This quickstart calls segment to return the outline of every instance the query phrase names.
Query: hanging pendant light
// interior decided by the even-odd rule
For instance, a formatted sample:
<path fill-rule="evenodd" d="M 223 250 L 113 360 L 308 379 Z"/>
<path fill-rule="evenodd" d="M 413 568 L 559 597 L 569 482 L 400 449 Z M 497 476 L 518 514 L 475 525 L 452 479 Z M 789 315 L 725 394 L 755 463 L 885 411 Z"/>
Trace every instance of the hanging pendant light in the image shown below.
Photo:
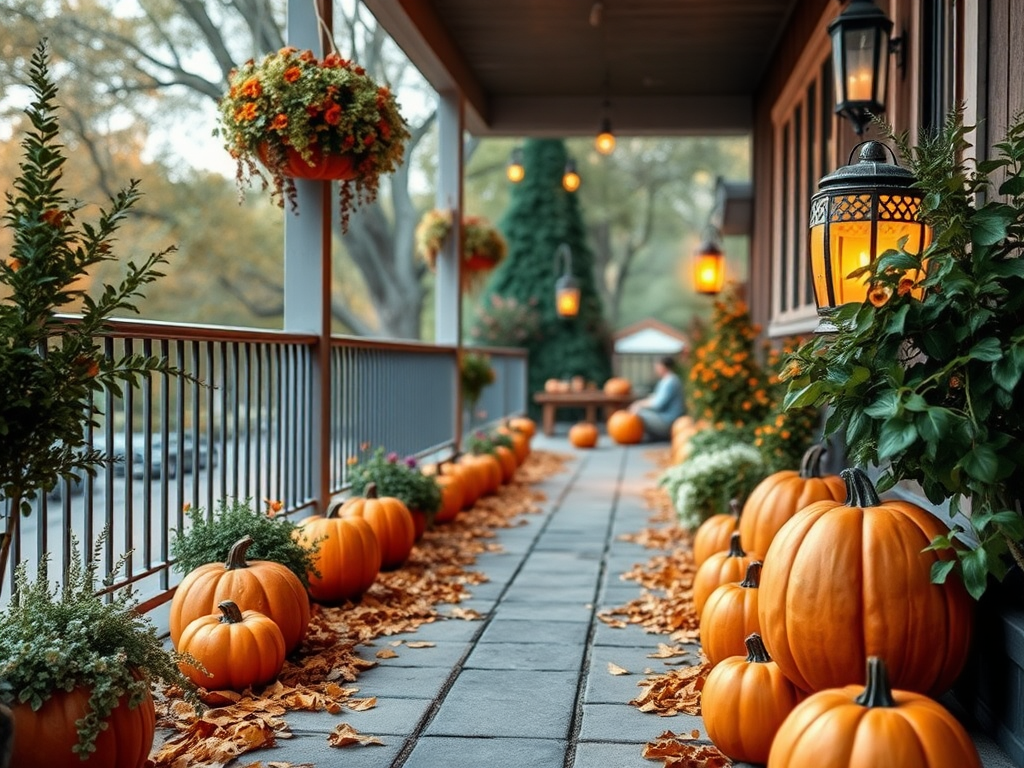
<path fill-rule="evenodd" d="M 525 177 L 525 169 L 523 163 L 523 151 L 521 147 L 515 147 L 511 152 L 508 164 L 506 168 L 506 175 L 508 180 L 512 183 L 520 183 Z"/>
<path fill-rule="evenodd" d="M 819 331 L 834 330 L 825 317 L 831 309 L 850 302 L 862 302 L 869 298 L 870 273 L 851 277 L 850 273 L 869 266 L 887 250 L 897 250 L 904 239 L 903 250 L 914 255 L 923 253 L 932 240 L 932 229 L 917 218 L 923 194 L 913 186 L 915 179 L 909 171 L 897 165 L 886 162 L 886 146 L 876 141 L 862 143 L 858 162 L 844 166 L 820 180 L 818 192 L 812 196 L 809 220 L 811 269 L 817 306 L 823 317 Z M 911 294 L 921 298 L 921 288 L 915 288 Z M 871 296 L 872 301 L 888 299 Z M 884 292 L 887 288 L 880 285 L 877 290 Z M 917 280 L 920 275 L 906 275 Z"/>
<path fill-rule="evenodd" d="M 602 121 L 600 131 L 595 139 L 595 147 L 600 154 L 607 156 L 613 153 L 616 145 L 616 139 L 613 133 L 610 118 L 606 115 Z"/>
<path fill-rule="evenodd" d="M 570 157 L 566 163 L 562 179 L 562 186 L 568 192 L 573 193 L 577 191 L 581 184 L 581 178 L 576 169 L 575 161 Z"/>

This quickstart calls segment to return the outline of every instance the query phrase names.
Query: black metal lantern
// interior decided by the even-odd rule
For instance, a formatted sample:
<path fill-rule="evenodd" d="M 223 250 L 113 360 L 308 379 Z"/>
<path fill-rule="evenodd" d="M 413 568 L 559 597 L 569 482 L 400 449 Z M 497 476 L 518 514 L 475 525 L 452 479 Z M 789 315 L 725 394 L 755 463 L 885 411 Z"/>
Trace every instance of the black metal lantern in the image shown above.
<path fill-rule="evenodd" d="M 873 116 L 884 112 L 887 99 L 888 71 L 889 54 L 899 49 L 900 39 L 891 40 L 893 22 L 870 0 L 851 0 L 845 10 L 829 24 L 828 31 L 832 39 L 833 67 L 835 82 L 836 113 L 845 116 L 852 122 L 857 135 L 861 135 Z"/>
<path fill-rule="evenodd" d="M 572 274 L 572 252 L 568 244 L 563 243 L 557 250 L 555 256 L 556 261 L 561 263 L 562 273 L 555 283 L 555 303 L 557 315 L 562 318 L 570 318 L 578 316 L 580 305 L 580 289 L 577 282 Z"/>
<path fill-rule="evenodd" d="M 912 186 L 915 180 L 909 171 L 893 163 L 886 162 L 887 146 L 875 141 L 863 142 L 858 162 L 844 166 L 820 180 L 818 192 L 811 198 L 810 219 L 810 259 L 815 296 L 819 312 L 850 302 L 864 302 L 869 296 L 870 274 L 849 277 L 852 272 L 868 266 L 880 255 L 899 246 L 900 241 L 905 238 L 904 251 L 920 255 L 932 241 L 932 229 L 918 219 L 922 193 Z M 920 289 L 915 287 L 914 293 L 920 298 Z M 915 279 L 920 275 L 906 275 Z"/>
<path fill-rule="evenodd" d="M 694 254 L 694 288 L 697 293 L 709 295 L 717 294 L 722 290 L 725 280 L 725 254 L 718 244 L 717 231 L 710 227 L 705 233 L 703 241 Z"/>
<path fill-rule="evenodd" d="M 525 169 L 523 163 L 523 151 L 521 147 L 515 147 L 512 151 L 506 169 L 506 175 L 508 180 L 513 183 L 520 183 L 525 177 Z"/>

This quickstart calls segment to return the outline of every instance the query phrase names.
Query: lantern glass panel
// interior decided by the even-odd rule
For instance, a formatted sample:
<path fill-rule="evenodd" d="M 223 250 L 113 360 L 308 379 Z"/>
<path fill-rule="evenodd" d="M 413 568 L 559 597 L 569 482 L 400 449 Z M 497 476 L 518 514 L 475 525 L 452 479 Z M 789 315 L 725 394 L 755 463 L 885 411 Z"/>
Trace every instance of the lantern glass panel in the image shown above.
<path fill-rule="evenodd" d="M 580 293 L 579 287 L 569 287 L 567 288 L 561 288 L 556 291 L 556 308 L 557 314 L 561 317 L 574 317 L 579 313 Z"/>
<path fill-rule="evenodd" d="M 856 28 L 845 31 L 846 69 L 840 71 L 845 73 L 845 93 L 847 101 L 870 102 L 874 99 L 879 87 L 874 78 L 874 69 L 878 52 L 878 41 L 875 29 Z M 885 80 L 881 75 L 878 80 Z"/>
<path fill-rule="evenodd" d="M 698 253 L 695 258 L 694 273 L 695 290 L 699 293 L 717 293 L 721 291 L 724 284 L 724 256 L 720 253 Z"/>

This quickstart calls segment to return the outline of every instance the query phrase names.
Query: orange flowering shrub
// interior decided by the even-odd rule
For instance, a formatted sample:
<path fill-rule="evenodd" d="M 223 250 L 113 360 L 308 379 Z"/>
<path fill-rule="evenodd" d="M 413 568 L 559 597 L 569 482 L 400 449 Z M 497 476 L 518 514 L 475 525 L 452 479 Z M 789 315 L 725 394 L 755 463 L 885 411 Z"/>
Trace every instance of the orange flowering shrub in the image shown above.
<path fill-rule="evenodd" d="M 793 338 L 784 341 L 781 346 L 768 349 L 766 365 L 768 395 L 772 405 L 764 420 L 753 429 L 753 444 L 759 449 L 769 472 L 798 468 L 803 454 L 820 432 L 821 411 L 815 407 L 801 407 L 784 409 L 783 404 L 788 384 L 783 372 L 786 361 L 799 346 L 800 340 Z"/>
<path fill-rule="evenodd" d="M 751 321 L 747 304 L 739 298 L 734 287 L 715 303 L 712 323 L 705 342 L 695 350 L 688 376 L 687 397 L 689 414 L 695 418 L 704 419 L 712 423 L 740 427 L 760 422 L 773 404 L 769 395 L 767 378 L 754 353 L 754 342 L 761 329 Z"/>
<path fill-rule="evenodd" d="M 348 211 L 353 200 L 370 202 L 376 197 L 380 174 L 393 172 L 401 164 L 409 134 L 392 93 L 386 86 L 380 86 L 360 67 L 333 52 L 319 61 L 312 52 L 287 47 L 264 57 L 258 64 L 251 59 L 229 74 L 229 90 L 220 103 L 220 134 L 225 138 L 225 148 L 238 162 L 239 185 L 257 176 L 267 187 L 263 169 L 269 172 L 274 197 L 282 207 L 286 197 L 295 208 L 295 183 L 284 171 L 288 163 L 287 150 L 294 150 L 311 168 L 317 165 L 319 157 L 346 155 L 351 159 L 356 178 L 351 181 L 341 180 L 342 224 L 347 229 Z"/>

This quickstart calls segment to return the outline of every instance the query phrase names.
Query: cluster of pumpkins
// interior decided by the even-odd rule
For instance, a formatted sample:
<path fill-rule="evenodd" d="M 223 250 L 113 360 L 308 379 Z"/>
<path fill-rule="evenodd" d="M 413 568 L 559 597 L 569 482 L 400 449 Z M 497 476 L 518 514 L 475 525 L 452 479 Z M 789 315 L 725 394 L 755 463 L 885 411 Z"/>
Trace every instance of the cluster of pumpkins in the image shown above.
<path fill-rule="evenodd" d="M 610 415 L 606 427 L 609 437 L 618 444 L 625 445 L 641 443 L 644 436 L 644 425 L 639 416 L 621 408 Z M 574 447 L 586 449 L 593 448 L 598 444 L 599 434 L 597 426 L 591 422 L 583 421 L 575 424 L 569 429 L 568 439 Z M 628 396 L 632 390 L 630 380 L 620 377 L 610 377 L 602 387 L 605 394 L 616 396 Z"/>
<path fill-rule="evenodd" d="M 757 486 L 741 509 L 707 519 L 697 530 L 693 546 L 697 568 L 692 589 L 704 653 L 713 666 L 702 690 L 702 711 L 708 736 L 724 754 L 736 760 L 767 764 L 768 768 L 875 766 L 981 767 L 977 751 L 959 722 L 932 698 L 949 689 L 966 661 L 972 626 L 972 602 L 959 580 L 951 577 L 943 584 L 931 583 L 932 566 L 948 555 L 926 549 L 934 537 L 948 533 L 944 525 L 926 510 L 907 501 L 880 501 L 870 479 L 857 468 L 822 476 L 820 446 L 805 454 L 801 470 L 774 473 Z"/>
<path fill-rule="evenodd" d="M 314 572 L 308 573 L 309 590 L 293 572 L 278 562 L 250 560 L 245 555 L 253 540 L 248 536 L 234 543 L 226 562 L 205 564 L 187 574 L 175 592 L 170 609 L 170 636 L 175 649 L 198 660 L 204 670 L 183 662 L 182 672 L 198 685 L 210 689 L 240 690 L 273 681 L 282 669 L 286 655 L 301 645 L 310 621 L 310 600 L 330 605 L 357 599 L 372 585 L 380 571 L 398 568 L 406 561 L 423 530 L 416 522 L 417 517 L 398 498 L 377 496 L 371 484 L 364 497 L 353 497 L 331 507 L 325 515 L 313 515 L 299 522 L 298 540 L 306 546 L 318 543 Z M 495 493 L 502 484 L 511 481 L 518 466 L 526 459 L 536 427 L 532 420 L 518 417 L 499 429 L 512 439 L 513 448 L 497 445 L 494 453 L 461 455 L 458 460 L 425 466 L 422 471 L 435 475 L 442 492 L 442 506 L 433 521 L 450 523 L 460 511 L 471 508 L 480 497 Z"/>

